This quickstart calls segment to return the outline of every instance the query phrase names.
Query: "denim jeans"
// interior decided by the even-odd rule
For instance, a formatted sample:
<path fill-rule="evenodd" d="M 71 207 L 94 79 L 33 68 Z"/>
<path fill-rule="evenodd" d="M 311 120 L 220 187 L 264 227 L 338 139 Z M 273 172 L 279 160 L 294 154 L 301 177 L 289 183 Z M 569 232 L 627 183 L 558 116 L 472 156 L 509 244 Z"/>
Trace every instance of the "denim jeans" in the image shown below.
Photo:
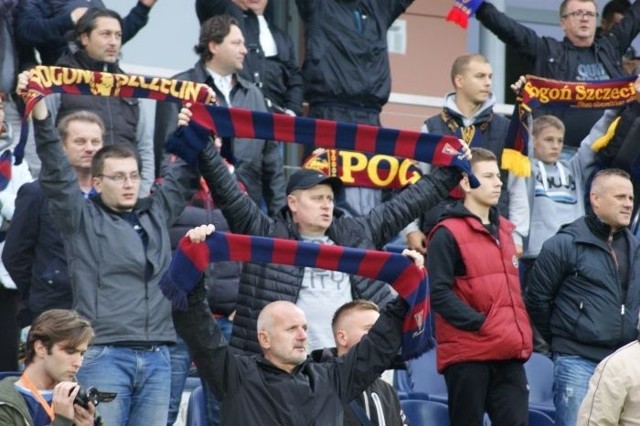
<path fill-rule="evenodd" d="M 170 398 L 167 425 L 173 425 L 177 418 L 184 388 L 191 364 L 191 359 L 188 347 L 185 341 L 178 335 L 176 345 L 170 346 L 169 348 L 171 363 L 171 377 Z"/>
<path fill-rule="evenodd" d="M 554 404 L 556 408 L 555 424 L 558 426 L 575 426 L 577 421 L 577 416 L 581 402 L 587 394 L 589 381 L 598 363 L 576 356 L 554 353 L 553 357 L 554 363 Z"/>
<path fill-rule="evenodd" d="M 143 351 L 108 345 L 93 345 L 85 354 L 83 365 L 76 376 L 80 384 L 85 387 L 92 386 L 101 391 L 118 393 L 116 399 L 108 403 L 102 403 L 97 408 L 106 425 L 146 426 L 166 424 L 169 401 L 169 392 L 171 379 L 169 350 L 167 346 L 160 346 L 156 351 Z"/>

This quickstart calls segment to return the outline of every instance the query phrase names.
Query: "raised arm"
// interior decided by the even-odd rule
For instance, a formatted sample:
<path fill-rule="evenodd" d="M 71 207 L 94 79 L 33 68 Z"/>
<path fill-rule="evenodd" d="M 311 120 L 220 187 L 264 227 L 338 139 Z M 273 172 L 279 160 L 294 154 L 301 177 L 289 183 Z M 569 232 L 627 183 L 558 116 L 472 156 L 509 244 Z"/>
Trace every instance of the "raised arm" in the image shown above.
<path fill-rule="evenodd" d="M 500 11 L 491 3 L 484 1 L 475 14 L 476 18 L 488 29 L 497 36 L 500 40 L 518 50 L 521 54 L 531 58 L 537 57 L 538 44 L 543 42 L 541 38 L 531 29 L 519 23 Z"/>

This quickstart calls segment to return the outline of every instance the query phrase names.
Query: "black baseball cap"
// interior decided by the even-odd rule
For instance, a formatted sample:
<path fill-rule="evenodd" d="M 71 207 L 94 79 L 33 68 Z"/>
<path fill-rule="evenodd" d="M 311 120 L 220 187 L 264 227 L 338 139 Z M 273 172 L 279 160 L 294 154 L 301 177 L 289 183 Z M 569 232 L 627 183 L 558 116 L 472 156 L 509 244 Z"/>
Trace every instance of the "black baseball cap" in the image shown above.
<path fill-rule="evenodd" d="M 304 168 L 297 171 L 289 178 L 286 190 L 286 194 L 288 195 L 295 190 L 302 189 L 308 189 L 319 184 L 327 184 L 332 187 L 334 194 L 339 193 L 343 187 L 342 181 L 336 177 L 330 177 L 317 170 L 311 169 L 304 169 Z"/>

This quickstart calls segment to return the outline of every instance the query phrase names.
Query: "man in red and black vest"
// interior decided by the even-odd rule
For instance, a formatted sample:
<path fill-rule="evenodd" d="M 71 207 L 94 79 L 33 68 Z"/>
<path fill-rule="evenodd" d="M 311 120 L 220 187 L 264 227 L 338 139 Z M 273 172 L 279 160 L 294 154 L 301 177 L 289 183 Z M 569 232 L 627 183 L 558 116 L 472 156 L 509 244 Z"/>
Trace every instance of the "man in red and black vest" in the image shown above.
<path fill-rule="evenodd" d="M 427 261 L 430 283 L 432 308 L 436 312 L 437 370 L 444 375 L 448 391 L 449 412 L 452 426 L 482 425 L 485 410 L 494 424 L 526 425 L 528 416 L 528 386 L 523 364 L 532 353 L 532 332 L 530 322 L 521 296 L 516 251 L 512 235 L 514 225 L 499 215 L 496 208 L 500 195 L 502 184 L 496 156 L 485 148 L 472 149 L 472 170 L 481 185 L 473 190 L 466 176 L 459 185 L 464 193 L 464 201 L 446 207 L 442 219 L 430 234 Z"/>

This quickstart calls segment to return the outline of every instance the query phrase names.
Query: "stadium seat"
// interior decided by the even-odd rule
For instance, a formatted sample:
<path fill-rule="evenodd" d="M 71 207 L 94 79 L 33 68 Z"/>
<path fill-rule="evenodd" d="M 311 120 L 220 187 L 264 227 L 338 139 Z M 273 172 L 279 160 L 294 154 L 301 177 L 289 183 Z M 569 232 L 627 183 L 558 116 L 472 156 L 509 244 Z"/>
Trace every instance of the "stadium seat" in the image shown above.
<path fill-rule="evenodd" d="M 529 409 L 529 426 L 553 426 L 555 423 L 553 419 L 548 415 L 541 411 Z"/>
<path fill-rule="evenodd" d="M 450 424 L 447 405 L 436 401 L 418 400 L 401 400 L 401 406 L 411 425 L 422 425 L 445 426 L 449 426 Z"/>
<path fill-rule="evenodd" d="M 529 407 L 534 410 L 540 411 L 546 414 L 552 418 L 555 418 L 555 408 L 553 399 L 554 363 L 547 357 L 538 353 L 533 353 L 530 359 L 524 365 L 530 389 L 529 392 Z"/>
<path fill-rule="evenodd" d="M 447 403 L 447 390 L 444 376 L 437 372 L 436 363 L 436 350 L 431 350 L 418 358 L 407 362 L 407 374 L 409 382 L 411 386 L 411 392 L 424 394 L 428 395 L 428 399 L 439 402 Z"/>
<path fill-rule="evenodd" d="M 187 414 L 186 426 L 207 426 L 207 422 L 205 398 L 202 386 L 199 386 L 194 389 L 189 398 Z"/>
<path fill-rule="evenodd" d="M 22 372 L 18 371 L 3 371 L 5 372 L 0 372 L 0 380 L 1 380 L 7 377 L 18 377 L 22 375 Z"/>

